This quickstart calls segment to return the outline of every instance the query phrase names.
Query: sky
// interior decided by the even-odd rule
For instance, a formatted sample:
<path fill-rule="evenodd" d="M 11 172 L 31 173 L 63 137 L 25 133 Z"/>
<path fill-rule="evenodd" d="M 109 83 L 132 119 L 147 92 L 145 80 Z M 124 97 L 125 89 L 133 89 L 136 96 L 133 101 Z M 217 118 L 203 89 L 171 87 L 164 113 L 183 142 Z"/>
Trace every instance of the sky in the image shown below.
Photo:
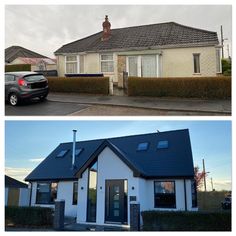
<path fill-rule="evenodd" d="M 196 121 L 192 120 L 186 121 L 163 121 L 151 120 L 147 121 L 133 120 L 112 120 L 95 121 L 97 120 L 85 121 L 25 121 L 5 121 L 5 169 L 7 174 L 17 179 L 22 181 L 30 171 L 34 168 L 56 148 L 60 143 L 67 142 L 72 142 L 73 135 L 72 130 L 77 128 L 77 141 L 124 136 L 136 134 L 152 133 L 158 131 L 165 131 L 189 128 L 194 162 L 194 166 L 199 166 L 202 171 L 202 159 L 205 158 L 206 171 L 209 172 L 207 179 L 207 189 L 211 191 L 210 178 L 213 179 L 214 188 L 217 190 L 231 190 L 231 184 L 232 147 L 231 121 Z"/>
<path fill-rule="evenodd" d="M 225 56 L 228 57 L 227 48 L 228 43 L 231 56 L 232 28 L 232 7 L 229 5 L 6 5 L 5 10 L 5 48 L 14 45 L 19 45 L 49 57 L 54 57 L 53 53 L 63 45 L 98 32 L 102 30 L 102 24 L 105 15 L 108 15 L 111 23 L 111 29 L 132 26 L 159 23 L 172 21 L 189 26 L 217 32 L 220 38 L 220 26 L 223 25 L 224 37 L 229 39 L 225 41 Z"/>

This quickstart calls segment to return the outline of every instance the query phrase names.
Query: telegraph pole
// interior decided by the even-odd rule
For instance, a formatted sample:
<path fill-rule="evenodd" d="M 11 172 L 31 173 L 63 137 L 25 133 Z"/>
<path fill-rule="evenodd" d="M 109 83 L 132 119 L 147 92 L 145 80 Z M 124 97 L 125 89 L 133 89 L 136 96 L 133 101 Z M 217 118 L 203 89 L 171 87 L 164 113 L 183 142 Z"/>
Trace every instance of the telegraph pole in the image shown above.
<path fill-rule="evenodd" d="M 221 38 L 222 52 L 222 60 L 224 57 L 224 43 L 223 32 L 223 28 L 221 24 Z"/>
<path fill-rule="evenodd" d="M 213 185 L 213 181 L 211 176 L 211 183 L 212 191 L 214 191 Z"/>
<path fill-rule="evenodd" d="M 230 58 L 229 49 L 229 44 L 227 44 L 227 48 L 228 58 Z"/>
<path fill-rule="evenodd" d="M 204 187 L 205 193 L 207 191 L 206 188 L 206 177 L 205 164 L 204 159 L 202 159 L 203 166 L 204 180 Z"/>

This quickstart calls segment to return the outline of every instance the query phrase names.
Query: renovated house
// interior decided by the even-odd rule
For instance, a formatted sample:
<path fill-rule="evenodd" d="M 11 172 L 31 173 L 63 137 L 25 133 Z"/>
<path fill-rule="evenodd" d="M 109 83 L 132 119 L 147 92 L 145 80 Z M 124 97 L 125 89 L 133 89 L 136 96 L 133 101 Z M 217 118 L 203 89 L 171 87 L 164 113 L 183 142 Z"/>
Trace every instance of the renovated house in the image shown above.
<path fill-rule="evenodd" d="M 123 72 L 128 72 L 128 76 L 151 77 L 181 77 L 204 76 L 215 76 L 221 72 L 220 52 L 221 48 L 218 40 L 217 33 L 201 29 L 194 28 L 173 22 L 145 25 L 115 29 L 111 29 L 111 25 L 107 15 L 102 25 L 103 31 L 64 45 L 56 51 L 58 76 L 63 76 L 66 74 L 72 74 L 101 73 L 112 78 L 114 84 L 118 84 L 119 87 L 123 87 Z"/>
<path fill-rule="evenodd" d="M 28 185 L 17 180 L 6 175 L 5 176 L 5 206 L 28 206 L 29 204 L 29 192 Z"/>
<path fill-rule="evenodd" d="M 19 46 L 12 46 L 5 49 L 5 63 L 6 65 L 25 64 L 30 64 L 31 66 L 31 71 L 41 71 L 52 70 L 56 70 L 56 61 L 47 57 L 30 50 Z"/>
<path fill-rule="evenodd" d="M 131 202 L 140 204 L 140 211 L 149 210 L 190 211 L 197 210 L 196 191 L 194 180 L 194 169 L 189 132 L 186 128 L 185 130 L 179 130 L 103 139 L 76 142 L 76 131 L 74 131 L 74 141 L 69 143 L 62 143 L 27 176 L 25 180 L 30 182 L 31 186 L 31 195 L 30 206 L 45 206 L 54 207 L 54 199 L 61 199 L 65 200 L 65 215 L 72 216 L 76 218 L 77 223 L 92 223 L 100 225 L 117 223 L 125 225 L 130 225 L 130 206 Z"/>

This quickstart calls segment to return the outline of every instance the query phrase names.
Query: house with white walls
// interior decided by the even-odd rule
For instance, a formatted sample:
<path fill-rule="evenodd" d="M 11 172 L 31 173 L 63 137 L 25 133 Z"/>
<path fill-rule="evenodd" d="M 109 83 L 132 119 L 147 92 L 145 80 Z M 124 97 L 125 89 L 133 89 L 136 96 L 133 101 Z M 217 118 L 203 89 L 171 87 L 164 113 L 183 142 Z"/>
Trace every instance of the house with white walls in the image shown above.
<path fill-rule="evenodd" d="M 75 41 L 64 44 L 54 53 L 57 59 L 57 69 L 59 77 L 71 74 L 94 74 L 101 73 L 111 78 L 114 84 L 122 88 L 124 84 L 123 72 L 127 72 L 129 76 L 148 77 L 164 78 L 169 77 L 191 77 L 214 76 L 221 73 L 221 60 L 220 58 L 221 46 L 218 39 L 217 33 L 206 29 L 201 29 L 184 25 L 174 22 L 168 22 L 112 29 L 112 25 L 107 15 L 104 22 L 93 22 L 101 31 Z M 83 27 L 90 27 L 87 24 Z"/>
<path fill-rule="evenodd" d="M 186 129 L 182 130 L 178 130 L 120 137 L 85 141 L 76 141 L 76 131 L 74 131 L 74 142 L 62 143 L 54 150 L 26 177 L 26 181 L 30 182 L 31 188 L 31 197 L 30 206 L 53 207 L 55 199 L 65 200 L 65 215 L 75 217 L 77 223 L 87 223 L 101 225 L 117 224 L 130 226 L 130 204 L 135 203 L 140 204 L 140 211 L 144 210 L 193 211 L 197 209 L 196 192 L 196 188 L 194 180 L 194 172 L 192 152 L 189 131 Z"/>

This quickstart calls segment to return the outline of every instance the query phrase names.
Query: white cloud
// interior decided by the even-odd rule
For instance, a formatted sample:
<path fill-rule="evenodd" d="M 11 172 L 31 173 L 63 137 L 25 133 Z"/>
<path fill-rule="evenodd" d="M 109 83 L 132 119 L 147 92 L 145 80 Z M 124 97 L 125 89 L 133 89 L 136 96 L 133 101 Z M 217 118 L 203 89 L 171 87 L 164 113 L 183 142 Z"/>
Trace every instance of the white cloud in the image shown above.
<path fill-rule="evenodd" d="M 44 160 L 46 158 L 33 158 L 28 160 L 31 162 L 40 162 Z"/>
<path fill-rule="evenodd" d="M 30 168 L 17 168 L 9 167 L 5 167 L 5 174 L 11 177 L 20 181 L 24 181 L 24 178 L 33 170 Z"/>

